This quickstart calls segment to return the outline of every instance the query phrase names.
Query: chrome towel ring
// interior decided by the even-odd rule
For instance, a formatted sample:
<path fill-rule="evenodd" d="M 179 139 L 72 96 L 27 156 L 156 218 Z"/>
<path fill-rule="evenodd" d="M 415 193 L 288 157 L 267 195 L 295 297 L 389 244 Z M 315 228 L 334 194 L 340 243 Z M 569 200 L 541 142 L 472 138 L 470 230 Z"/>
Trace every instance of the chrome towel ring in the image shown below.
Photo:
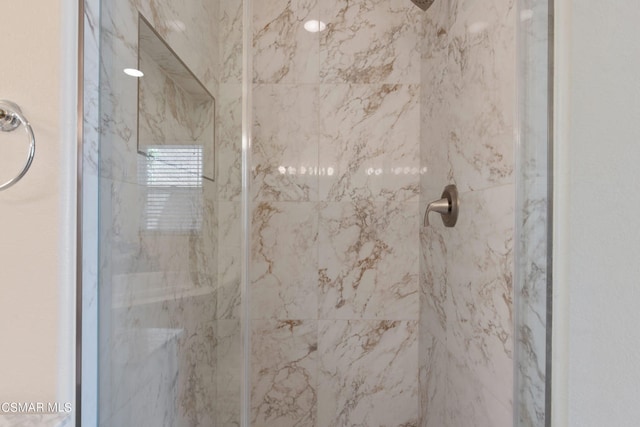
<path fill-rule="evenodd" d="M 31 126 L 26 118 L 23 114 L 19 106 L 12 102 L 5 100 L 0 100 L 0 130 L 4 132 L 10 132 L 16 129 L 22 124 L 30 140 L 30 145 L 27 160 L 24 166 L 17 176 L 10 180 L 0 185 L 0 192 L 7 189 L 16 183 L 26 174 L 30 167 L 34 158 L 35 152 L 35 137 Z"/>

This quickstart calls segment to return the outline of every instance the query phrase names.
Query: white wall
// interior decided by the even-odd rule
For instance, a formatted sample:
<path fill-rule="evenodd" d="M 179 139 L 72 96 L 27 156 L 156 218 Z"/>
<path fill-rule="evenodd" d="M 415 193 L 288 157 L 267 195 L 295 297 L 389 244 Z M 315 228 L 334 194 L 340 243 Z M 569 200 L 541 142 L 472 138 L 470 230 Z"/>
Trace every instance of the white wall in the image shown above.
<path fill-rule="evenodd" d="M 640 201 L 640 84 L 640 3 L 631 1 L 604 2 L 593 0 L 557 1 L 558 75 L 556 166 L 556 216 L 554 342 L 554 398 L 555 426 L 637 426 L 640 413 L 638 398 L 640 391 Z"/>
<path fill-rule="evenodd" d="M 0 194 L 0 402 L 71 402 L 73 397 L 74 373 L 73 352 L 74 348 L 75 236 L 75 129 L 77 0 L 24 1 L 0 0 L 0 34 L 2 41 L 2 56 L 0 60 L 0 98 L 17 102 L 33 126 L 37 141 L 36 157 L 31 169 L 22 181 Z M 0 176 L 6 177 L 6 170 L 20 168 L 15 159 L 2 155 L 2 138 L 15 137 L 0 133 Z"/>

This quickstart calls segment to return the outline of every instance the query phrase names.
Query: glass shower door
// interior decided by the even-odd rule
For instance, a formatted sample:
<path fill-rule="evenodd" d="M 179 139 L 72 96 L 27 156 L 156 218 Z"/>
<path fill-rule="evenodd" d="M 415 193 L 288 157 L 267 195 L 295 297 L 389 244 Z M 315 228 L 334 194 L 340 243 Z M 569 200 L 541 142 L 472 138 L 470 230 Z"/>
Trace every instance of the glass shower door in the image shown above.
<path fill-rule="evenodd" d="M 101 426 L 204 426 L 240 424 L 240 338 L 241 164 L 242 2 L 216 1 L 187 2 L 178 6 L 172 1 L 86 1 L 85 20 L 88 36 L 99 48 L 99 58 L 93 58 L 96 69 L 88 70 L 84 87 L 96 91 L 93 105 L 88 105 L 87 128 L 99 129 L 93 153 L 86 154 L 96 163 L 95 180 L 98 225 L 96 306 L 98 337 L 95 344 L 97 363 L 97 400 L 91 413 L 82 416 Z"/>

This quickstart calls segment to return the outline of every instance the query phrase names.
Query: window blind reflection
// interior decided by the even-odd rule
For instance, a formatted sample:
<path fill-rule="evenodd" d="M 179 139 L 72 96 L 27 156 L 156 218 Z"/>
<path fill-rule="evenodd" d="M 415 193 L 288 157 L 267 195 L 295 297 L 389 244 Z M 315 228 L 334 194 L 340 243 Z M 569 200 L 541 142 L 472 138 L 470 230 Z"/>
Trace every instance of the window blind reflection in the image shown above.
<path fill-rule="evenodd" d="M 203 150 L 201 145 L 160 145 L 146 147 L 146 156 L 139 158 L 139 182 L 145 183 L 146 197 L 143 213 L 144 230 L 165 231 L 182 231 L 199 230 L 202 224 L 203 196 L 202 192 Z"/>

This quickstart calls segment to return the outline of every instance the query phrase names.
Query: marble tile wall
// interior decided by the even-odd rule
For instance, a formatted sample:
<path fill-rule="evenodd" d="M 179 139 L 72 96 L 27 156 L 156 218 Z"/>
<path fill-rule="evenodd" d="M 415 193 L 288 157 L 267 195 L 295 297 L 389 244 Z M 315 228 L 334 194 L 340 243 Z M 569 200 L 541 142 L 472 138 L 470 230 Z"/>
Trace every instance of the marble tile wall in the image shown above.
<path fill-rule="evenodd" d="M 240 295 L 241 89 L 242 3 L 230 0 L 177 2 L 154 0 L 118 0 L 100 3 L 100 87 L 94 79 L 88 81 L 95 111 L 100 111 L 99 123 L 92 123 L 90 129 L 99 129 L 100 153 L 92 151 L 87 155 L 99 180 L 100 205 L 99 286 L 99 400 L 100 426 L 120 425 L 231 426 L 240 424 L 240 334 L 239 303 Z M 143 220 L 147 188 L 140 172 L 140 156 L 137 152 L 138 82 L 122 73 L 122 69 L 138 65 L 138 11 L 142 14 L 216 99 L 215 110 L 216 167 L 214 181 L 204 180 L 201 190 L 185 195 L 178 189 L 169 189 L 169 197 L 180 196 L 185 204 L 201 214 L 202 222 L 192 230 L 147 230 Z M 144 135 L 188 137 L 190 132 L 175 132 L 189 120 L 177 119 L 169 129 L 157 117 L 144 121 Z M 179 117 L 180 112 L 176 110 L 169 100 L 155 99 L 151 109 Z M 164 89 L 176 82 L 165 80 Z M 149 91 L 156 96 L 168 91 Z"/>
<path fill-rule="evenodd" d="M 410 2 L 328 0 L 253 1 L 253 139 L 251 171 L 252 226 L 251 235 L 251 421 L 253 426 L 354 426 L 359 425 L 416 426 L 418 422 L 418 211 L 420 176 L 420 44 L 423 23 Z M 327 24 L 323 32 L 305 32 L 304 22 L 314 19 Z"/>
<path fill-rule="evenodd" d="M 457 0 L 446 2 L 435 2 L 425 17 L 425 36 L 422 53 L 422 90 L 421 167 L 426 169 L 421 180 L 421 206 L 440 195 L 445 184 L 456 183 L 460 192 L 461 212 L 456 228 L 445 228 L 439 220 L 432 221 L 431 226 L 421 229 L 420 320 L 419 356 L 420 364 L 420 425 L 428 427 L 466 427 L 472 419 L 474 426 L 508 427 L 513 423 L 513 318 L 514 312 L 513 293 L 515 201 L 514 171 L 516 83 L 515 16 L 516 8 L 513 0 Z"/>

